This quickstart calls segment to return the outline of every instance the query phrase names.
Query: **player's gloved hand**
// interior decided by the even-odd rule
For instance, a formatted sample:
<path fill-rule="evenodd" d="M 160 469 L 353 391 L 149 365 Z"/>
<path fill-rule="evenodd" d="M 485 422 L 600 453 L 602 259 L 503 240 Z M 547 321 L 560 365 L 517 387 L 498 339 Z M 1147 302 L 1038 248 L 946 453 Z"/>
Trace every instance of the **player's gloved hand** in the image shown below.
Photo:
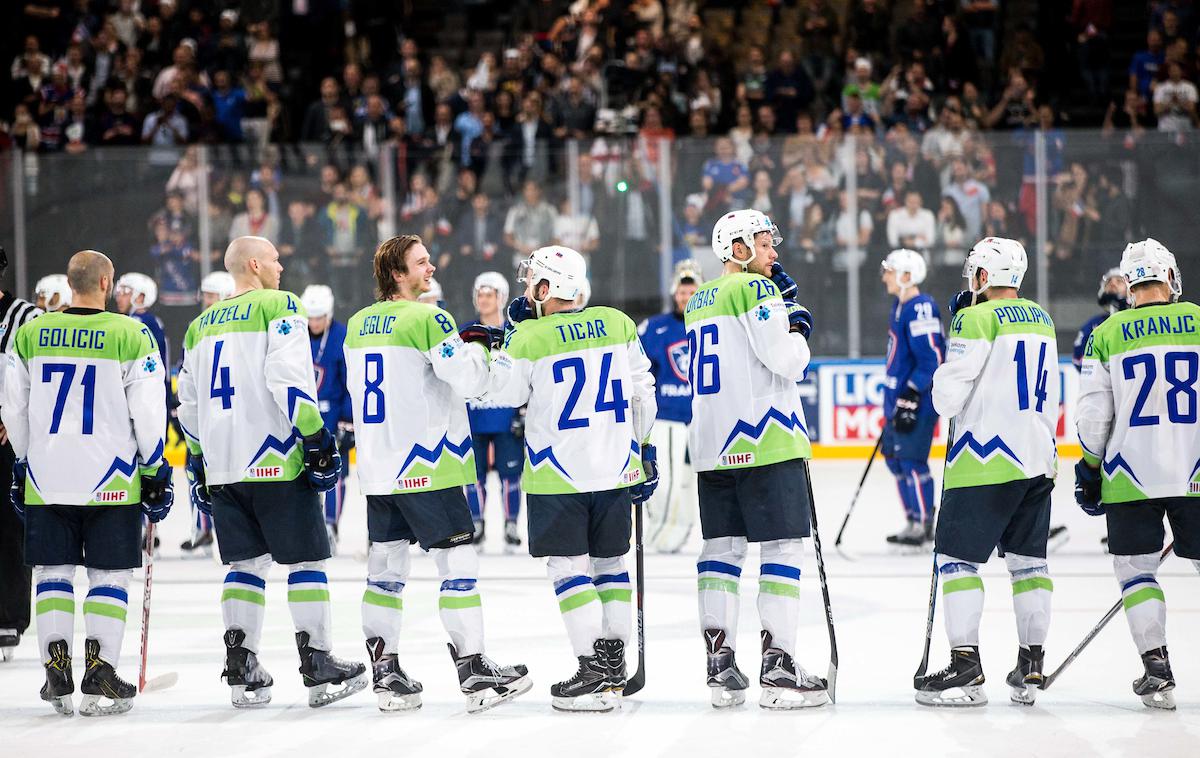
<path fill-rule="evenodd" d="M 517 409 L 511 421 L 510 430 L 513 435 L 519 439 L 523 439 L 525 434 L 526 408 L 522 407 Z"/>
<path fill-rule="evenodd" d="M 333 434 L 323 426 L 320 431 L 302 439 L 303 449 L 303 463 L 310 486 L 319 493 L 323 493 L 336 486 L 341 467 L 341 458 Z"/>
<path fill-rule="evenodd" d="M 949 316 L 952 320 L 957 311 L 972 305 L 974 298 L 973 293 L 968 290 L 962 290 L 951 298 L 948 305 Z"/>
<path fill-rule="evenodd" d="M 897 397 L 895 412 L 893 418 L 893 423 L 897 432 L 902 433 L 909 432 L 916 427 L 921 399 L 920 392 L 910 386 L 906 386 L 901 394 Z"/>
<path fill-rule="evenodd" d="M 528 299 L 523 295 L 512 300 L 507 307 L 506 314 L 509 321 L 515 324 L 533 317 L 533 312 L 532 307 Z"/>
<path fill-rule="evenodd" d="M 338 421 L 336 429 L 336 444 L 340 453 L 346 453 L 355 446 L 355 433 L 352 421 Z"/>
<path fill-rule="evenodd" d="M 504 330 L 499 327 L 493 327 L 482 324 L 473 324 L 460 329 L 459 336 L 465 342 L 477 342 L 490 349 L 497 349 L 504 339 Z"/>
<path fill-rule="evenodd" d="M 186 459 L 185 470 L 189 484 L 189 492 L 191 501 L 200 512 L 206 515 L 211 515 L 212 503 L 211 496 L 207 487 L 203 455 L 194 455 L 188 453 Z"/>
<path fill-rule="evenodd" d="M 641 460 L 645 477 L 643 481 L 636 484 L 631 488 L 632 501 L 635 505 L 644 503 L 649 499 L 657 487 L 659 480 L 655 446 L 650 444 L 642 444 L 641 449 Z"/>
<path fill-rule="evenodd" d="M 770 279 L 777 287 L 781 296 L 785 299 L 794 299 L 797 292 L 797 285 L 794 279 L 784 271 L 782 265 L 777 262 L 772 265 Z"/>
<path fill-rule="evenodd" d="M 148 520 L 153 523 L 157 523 L 163 520 L 168 514 L 173 503 L 174 498 L 172 476 L 173 472 L 171 466 L 164 461 L 153 475 L 141 474 L 141 503 L 143 512 Z"/>
<path fill-rule="evenodd" d="M 1105 507 L 1101 501 L 1101 478 L 1099 469 L 1093 469 L 1082 458 L 1075 466 L 1075 499 L 1083 511 L 1090 516 L 1098 516 L 1105 514 Z"/>
<path fill-rule="evenodd" d="M 789 325 L 789 331 L 798 332 L 807 339 L 810 337 L 813 327 L 813 318 L 810 311 L 793 300 L 784 299 Z"/>
<path fill-rule="evenodd" d="M 10 488 L 10 501 L 18 516 L 24 521 L 25 509 L 25 491 L 27 472 L 27 463 L 25 459 L 18 459 L 13 463 L 12 480 Z"/>

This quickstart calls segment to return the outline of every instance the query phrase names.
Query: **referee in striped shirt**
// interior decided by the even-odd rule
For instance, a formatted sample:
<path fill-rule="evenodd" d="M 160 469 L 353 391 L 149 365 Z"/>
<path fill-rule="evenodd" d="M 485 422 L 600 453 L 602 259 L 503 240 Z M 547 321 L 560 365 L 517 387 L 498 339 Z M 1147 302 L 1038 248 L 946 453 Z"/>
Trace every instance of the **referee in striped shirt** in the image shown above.
<path fill-rule="evenodd" d="M 30 622 L 30 569 L 24 565 L 24 525 L 12 507 L 9 493 L 12 480 L 14 453 L 2 423 L 0 423 L 0 651 L 11 654 L 10 648 L 15 648 Z M 0 358 L 6 362 L 12 337 L 20 326 L 44 312 L 31 303 L 15 296 L 6 288 L 0 294 Z M 0 246 L 0 278 L 8 267 L 8 258 L 4 248 Z M 3 372 L 0 370 L 0 397 L 2 393 Z"/>

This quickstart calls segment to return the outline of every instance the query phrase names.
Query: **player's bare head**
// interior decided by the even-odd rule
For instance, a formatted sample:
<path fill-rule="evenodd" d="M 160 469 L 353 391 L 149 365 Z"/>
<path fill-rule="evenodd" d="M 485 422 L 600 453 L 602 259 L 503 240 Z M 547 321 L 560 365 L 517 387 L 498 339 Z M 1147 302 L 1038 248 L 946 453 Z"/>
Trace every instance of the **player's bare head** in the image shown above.
<path fill-rule="evenodd" d="M 431 288 L 431 277 L 436 269 L 431 260 L 429 252 L 418 235 L 400 235 L 386 240 L 379 245 L 375 253 L 373 266 L 378 298 L 382 300 L 390 300 L 398 298 L 414 300 Z"/>
<path fill-rule="evenodd" d="M 255 236 L 243 236 L 233 240 L 225 251 L 224 262 L 226 270 L 233 276 L 238 290 L 263 288 L 268 289 L 278 289 L 283 268 L 279 261 L 279 254 L 274 245 L 267 239 Z"/>
<path fill-rule="evenodd" d="M 67 271 L 68 284 L 73 294 L 75 300 L 91 298 L 99 298 L 106 301 L 111 294 L 114 280 L 114 267 L 112 262 L 105 254 L 92 250 L 83 250 L 74 254 L 69 261 Z"/>

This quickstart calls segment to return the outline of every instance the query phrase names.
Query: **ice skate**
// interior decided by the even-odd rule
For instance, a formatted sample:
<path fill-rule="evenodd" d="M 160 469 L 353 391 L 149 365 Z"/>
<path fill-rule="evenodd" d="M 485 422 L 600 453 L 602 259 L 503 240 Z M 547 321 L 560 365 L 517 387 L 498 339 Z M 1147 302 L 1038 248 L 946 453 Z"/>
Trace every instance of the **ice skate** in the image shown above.
<path fill-rule="evenodd" d="M 579 667 L 575 675 L 569 679 L 551 686 L 552 706 L 555 710 L 570 712 L 609 712 L 620 707 L 620 695 L 610 689 L 610 679 L 605 650 L 604 640 L 595 640 L 594 647 L 595 655 L 578 657 Z"/>
<path fill-rule="evenodd" d="M 20 641 L 20 636 L 15 629 L 0 629 L 0 662 L 6 662 L 12 660 L 15 649 Z"/>
<path fill-rule="evenodd" d="M 1047 547 L 1048 552 L 1056 552 L 1069 542 L 1070 536 L 1068 529 L 1065 525 L 1058 525 L 1049 527 Z"/>
<path fill-rule="evenodd" d="M 714 708 L 723 708 L 740 705 L 745 701 L 745 691 L 748 687 L 748 678 L 737 668 L 734 650 L 727 645 L 724 630 L 708 629 L 703 632 L 707 651 L 707 683 L 711 691 L 711 702 Z"/>
<path fill-rule="evenodd" d="M 985 681 L 977 646 L 952 648 L 951 653 L 951 663 L 940 671 L 919 678 L 914 681 L 916 702 L 923 705 L 939 707 L 969 707 L 986 705 L 987 698 L 982 686 Z"/>
<path fill-rule="evenodd" d="M 500 666 L 482 654 L 474 654 L 460 657 L 453 644 L 447 644 L 457 670 L 461 690 L 468 700 L 467 712 L 474 713 L 484 711 L 513 699 L 529 691 L 533 684 L 524 665 Z"/>
<path fill-rule="evenodd" d="M 361 663 L 342 660 L 328 652 L 316 649 L 310 646 L 310 637 L 308 632 L 296 632 L 296 642 L 301 662 L 299 669 L 305 686 L 308 690 L 308 701 L 311 708 L 322 707 L 345 698 L 366 687 L 368 682 L 365 666 Z M 343 686 L 331 692 L 327 690 L 330 684 Z"/>
<path fill-rule="evenodd" d="M 1169 661 L 1166 646 L 1144 652 L 1141 657 L 1145 668 L 1143 676 L 1133 682 L 1133 689 L 1147 707 L 1166 710 L 1175 710 L 1176 706 L 1173 695 L 1175 684 Z"/>
<path fill-rule="evenodd" d="M 760 698 L 760 707 L 775 710 L 788 710 L 821 706 L 829 703 L 826 681 L 809 674 L 795 662 L 791 655 L 773 645 L 773 639 L 769 632 L 762 630 L 762 663 L 760 675 L 760 685 L 763 689 Z"/>
<path fill-rule="evenodd" d="M 40 691 L 40 698 L 50 703 L 56 712 L 64 716 L 74 716 L 74 708 L 72 697 L 74 687 L 71 658 L 69 654 L 67 642 L 60 640 L 49 642 L 48 649 L 50 660 L 45 664 L 46 672 L 46 681 Z"/>
<path fill-rule="evenodd" d="M 1016 666 L 1008 675 L 1006 681 L 1012 689 L 1010 696 L 1011 701 L 1018 704 L 1031 705 L 1035 702 L 1037 690 L 1042 688 L 1044 678 L 1043 674 L 1044 652 L 1041 645 L 1032 645 L 1027 648 L 1020 646 L 1018 660 Z"/>
<path fill-rule="evenodd" d="M 909 521 L 904 529 L 899 533 L 887 536 L 887 542 L 896 548 L 898 552 L 906 554 L 914 554 L 922 551 L 930 537 L 931 530 L 918 521 Z"/>
<path fill-rule="evenodd" d="M 485 536 L 485 523 L 481 520 L 473 522 L 474 531 L 473 532 L 472 540 L 478 552 L 482 552 L 484 538 Z"/>
<path fill-rule="evenodd" d="M 181 557 L 185 559 L 198 558 L 211 558 L 213 554 L 214 538 L 211 530 L 201 531 L 195 529 L 190 539 L 180 544 Z"/>
<path fill-rule="evenodd" d="M 372 666 L 373 682 L 373 692 L 377 695 L 379 711 L 394 712 L 416 710 L 422 706 L 421 693 L 423 689 L 421 683 L 409 677 L 399 665 L 395 654 L 384 653 L 384 642 L 382 638 L 374 637 L 367 640 L 366 644 Z"/>
<path fill-rule="evenodd" d="M 85 642 L 85 653 L 86 669 L 80 688 L 82 695 L 79 711 L 84 717 L 116 715 L 124 713 L 132 709 L 132 699 L 137 693 L 136 687 L 118 677 L 113 666 L 99 657 L 100 649 L 99 641 L 89 637 Z"/>
<path fill-rule="evenodd" d="M 506 520 L 504 529 L 505 549 L 506 553 L 515 553 L 523 544 L 519 535 L 518 524 L 516 520 Z"/>
<path fill-rule="evenodd" d="M 606 639 L 601 641 L 603 648 L 603 658 L 607 666 L 609 674 L 609 690 L 618 694 L 622 693 L 628 681 L 625 657 L 625 643 L 618 639 Z"/>
<path fill-rule="evenodd" d="M 271 702 L 273 679 L 258 661 L 255 654 L 243 646 L 246 634 L 240 629 L 227 629 L 224 635 L 226 649 L 225 668 L 220 675 L 232 689 L 231 702 L 235 708 L 251 708 L 265 705 Z"/>

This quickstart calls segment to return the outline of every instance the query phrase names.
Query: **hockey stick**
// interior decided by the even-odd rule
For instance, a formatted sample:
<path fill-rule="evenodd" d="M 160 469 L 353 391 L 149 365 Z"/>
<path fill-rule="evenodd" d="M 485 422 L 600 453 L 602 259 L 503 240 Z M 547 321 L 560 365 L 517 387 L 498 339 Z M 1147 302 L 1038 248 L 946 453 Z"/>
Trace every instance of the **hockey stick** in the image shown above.
<path fill-rule="evenodd" d="M 929 599 L 927 606 L 927 616 L 923 652 L 921 660 L 914 676 L 914 687 L 918 687 L 918 680 L 926 674 L 929 660 L 936 609 L 936 595 L 938 583 L 938 576 L 937 553 L 935 548 L 933 552 Z M 941 493 L 938 504 L 939 509 L 944 499 L 946 472 L 948 468 L 949 453 L 953 445 L 954 433 L 953 419 L 949 426 L 947 439 L 946 456 L 944 462 L 941 486 Z"/>
<path fill-rule="evenodd" d="M 644 557 L 643 534 L 643 503 L 637 503 L 634 509 L 636 586 L 638 667 L 634 674 L 629 678 L 623 691 L 624 696 L 632 695 L 643 689 L 645 682 L 645 644 L 644 621 Z"/>
<path fill-rule="evenodd" d="M 139 692 L 162 690 L 174 685 L 179 677 L 173 672 L 147 680 L 148 644 L 153 566 L 153 544 L 156 524 L 152 522 L 147 525 L 145 536 L 146 558 L 143 598 L 141 641 L 141 654 L 138 687 Z"/>
<path fill-rule="evenodd" d="M 836 537 L 834 546 L 836 550 L 846 558 L 852 560 L 849 556 L 840 549 L 844 534 L 852 513 L 873 463 L 880 450 L 882 441 L 882 434 L 876 442 L 862 476 L 848 508 L 838 533 Z"/>
<path fill-rule="evenodd" d="M 1056 670 L 1046 677 L 1040 688 L 1044 690 L 1049 688 L 1058 677 L 1082 652 L 1123 606 L 1124 600 L 1120 598 L 1108 611 L 1100 621 L 1096 624 Z M 1160 557 L 1159 563 L 1160 567 L 1173 551 L 1174 544 L 1173 542 L 1165 548 Z"/>
<path fill-rule="evenodd" d="M 838 656 L 834 623 L 829 590 L 819 534 L 811 474 L 807 459 L 802 459 L 806 480 L 814 549 L 818 568 L 830 645 L 830 660 L 827 675 L 827 691 L 831 702 L 836 704 L 836 683 L 838 664 Z"/>

